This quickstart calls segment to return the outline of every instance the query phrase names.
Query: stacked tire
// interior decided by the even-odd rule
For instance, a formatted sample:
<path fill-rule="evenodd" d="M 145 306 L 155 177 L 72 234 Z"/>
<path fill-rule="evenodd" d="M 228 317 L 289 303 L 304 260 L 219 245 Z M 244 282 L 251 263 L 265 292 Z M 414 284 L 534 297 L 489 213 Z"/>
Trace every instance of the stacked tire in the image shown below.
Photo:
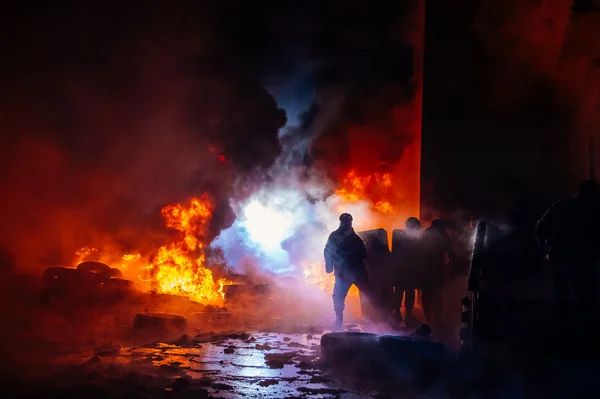
<path fill-rule="evenodd" d="M 131 281 L 125 280 L 120 270 L 99 262 L 82 262 L 75 268 L 70 268 L 57 266 L 48 268 L 43 272 L 42 279 L 44 287 L 44 294 L 45 298 L 61 296 L 72 297 L 101 297 L 118 293 L 122 293 L 128 290 L 132 287 Z"/>

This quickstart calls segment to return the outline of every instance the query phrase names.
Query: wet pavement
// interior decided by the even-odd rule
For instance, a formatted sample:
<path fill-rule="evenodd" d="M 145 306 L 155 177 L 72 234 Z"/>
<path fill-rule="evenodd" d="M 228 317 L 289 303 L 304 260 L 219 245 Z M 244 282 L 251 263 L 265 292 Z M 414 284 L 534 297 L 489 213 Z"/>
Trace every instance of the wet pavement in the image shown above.
<path fill-rule="evenodd" d="M 64 386 L 63 395 L 82 385 L 96 389 L 100 386 L 107 391 L 103 397 L 160 397 L 164 394 L 168 397 L 205 397 L 232 398 L 246 397 L 267 398 L 373 398 L 379 391 L 366 387 L 356 388 L 320 369 L 319 360 L 321 331 L 309 333 L 288 334 L 263 332 L 241 333 L 206 333 L 184 337 L 169 343 L 149 343 L 138 346 L 108 345 L 90 350 L 67 353 L 53 357 L 52 363 L 45 363 L 51 369 L 53 390 Z M 43 386 L 44 378 L 38 381 Z"/>

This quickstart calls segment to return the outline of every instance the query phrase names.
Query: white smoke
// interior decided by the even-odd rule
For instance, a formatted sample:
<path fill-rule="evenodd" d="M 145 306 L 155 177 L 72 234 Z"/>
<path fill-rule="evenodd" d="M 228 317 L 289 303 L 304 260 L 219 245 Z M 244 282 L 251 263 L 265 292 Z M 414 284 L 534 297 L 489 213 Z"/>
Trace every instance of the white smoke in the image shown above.
<path fill-rule="evenodd" d="M 212 244 L 222 249 L 228 263 L 235 269 L 242 272 L 242 265 L 250 259 L 260 268 L 279 273 L 301 274 L 303 262 L 313 263 L 323 261 L 323 251 L 328 235 L 339 226 L 339 214 L 346 212 L 353 214 L 356 229 L 369 226 L 374 217 L 369 201 L 354 201 L 349 203 L 334 192 L 330 182 L 315 175 L 307 179 L 301 179 L 299 170 L 264 184 L 245 202 L 231 204 L 237 216 L 235 223 L 228 229 L 223 231 Z"/>

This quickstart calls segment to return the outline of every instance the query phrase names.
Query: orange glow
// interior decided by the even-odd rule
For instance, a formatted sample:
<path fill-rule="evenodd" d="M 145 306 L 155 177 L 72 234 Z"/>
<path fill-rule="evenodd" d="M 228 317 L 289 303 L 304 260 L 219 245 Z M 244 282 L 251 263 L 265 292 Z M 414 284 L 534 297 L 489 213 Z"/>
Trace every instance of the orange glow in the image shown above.
<path fill-rule="evenodd" d="M 75 266 L 84 261 L 90 256 L 98 252 L 98 249 L 89 247 L 84 247 L 75 252 L 74 263 Z"/>
<path fill-rule="evenodd" d="M 383 173 L 375 173 L 360 175 L 352 168 L 343 179 L 341 184 L 341 188 L 334 192 L 348 202 L 354 202 L 367 199 L 371 200 L 374 204 L 374 209 L 384 214 L 390 214 L 394 212 L 394 209 L 389 201 L 390 193 L 392 185 L 392 178 L 391 174 L 387 172 Z"/>
<path fill-rule="evenodd" d="M 205 248 L 207 241 L 208 224 L 211 219 L 213 206 L 207 195 L 197 198 L 193 198 L 186 204 L 174 204 L 164 207 L 161 211 L 166 227 L 178 233 L 173 241 L 151 252 L 150 260 L 140 253 L 129 253 L 121 255 L 116 255 L 114 250 L 106 249 L 100 253 L 98 249 L 85 247 L 75 253 L 75 265 L 85 260 L 94 259 L 110 265 L 116 266 L 130 277 L 142 273 L 138 277 L 141 282 L 151 283 L 156 290 L 162 293 L 186 296 L 195 301 L 205 304 L 221 304 L 224 297 L 223 286 L 230 283 L 223 278 L 216 280 L 211 270 L 206 267 Z"/>
<path fill-rule="evenodd" d="M 131 262 L 139 261 L 141 258 L 141 254 L 137 253 L 139 254 L 126 254 L 122 256 L 123 263 L 122 261 L 120 268 L 122 270 L 126 270 L 129 266 Z"/>
<path fill-rule="evenodd" d="M 327 294 L 332 294 L 335 281 L 334 273 L 330 274 L 326 273 L 324 263 L 320 262 L 309 263 L 305 261 L 302 265 L 304 280 L 305 285 L 317 287 Z M 350 296 L 358 296 L 359 292 L 357 288 L 353 284 L 348 294 Z"/>
<path fill-rule="evenodd" d="M 204 250 L 208 223 L 211 219 L 213 206 L 207 195 L 200 198 L 192 198 L 187 206 L 180 204 L 169 205 L 162 209 L 161 214 L 165 219 L 167 227 L 180 233 L 179 237 L 175 242 L 161 247 L 155 255 L 148 269 L 158 285 L 159 292 L 187 296 L 192 300 L 202 303 L 212 303 L 219 302 L 224 297 L 222 287 L 226 281 L 222 279 L 215 282 L 212 271 L 205 266 L 206 261 Z"/>

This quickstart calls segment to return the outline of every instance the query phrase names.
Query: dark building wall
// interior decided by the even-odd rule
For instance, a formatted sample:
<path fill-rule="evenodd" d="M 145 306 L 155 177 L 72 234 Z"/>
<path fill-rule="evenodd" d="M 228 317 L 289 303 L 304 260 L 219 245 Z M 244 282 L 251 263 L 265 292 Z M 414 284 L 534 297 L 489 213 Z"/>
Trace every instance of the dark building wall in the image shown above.
<path fill-rule="evenodd" d="M 569 1 L 466 0 L 462 2 L 426 1 L 423 94 L 422 158 L 421 167 L 421 214 L 424 219 L 459 210 L 482 214 L 501 212 L 516 198 L 529 197 L 542 208 L 549 202 L 570 192 L 572 187 L 571 156 L 569 149 L 569 134 L 573 121 L 573 109 L 564 100 L 560 81 L 556 75 L 556 67 L 571 11 Z"/>

